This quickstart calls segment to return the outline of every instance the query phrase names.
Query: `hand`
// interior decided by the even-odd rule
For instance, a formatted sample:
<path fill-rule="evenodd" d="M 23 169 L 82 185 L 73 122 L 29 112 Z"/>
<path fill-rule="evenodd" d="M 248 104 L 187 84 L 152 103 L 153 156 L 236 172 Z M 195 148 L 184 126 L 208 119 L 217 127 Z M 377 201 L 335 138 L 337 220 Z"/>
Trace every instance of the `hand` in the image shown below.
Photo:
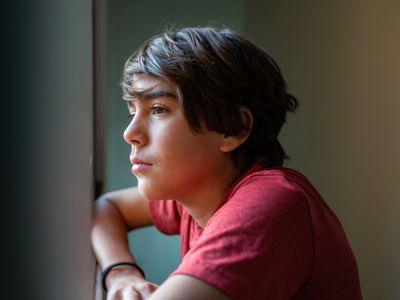
<path fill-rule="evenodd" d="M 134 268 L 126 267 L 122 267 L 113 269 L 107 276 L 106 280 L 108 291 L 107 296 L 107 300 L 143 300 L 148 299 L 153 292 L 158 288 L 158 286 L 144 279 L 140 273 Z"/>

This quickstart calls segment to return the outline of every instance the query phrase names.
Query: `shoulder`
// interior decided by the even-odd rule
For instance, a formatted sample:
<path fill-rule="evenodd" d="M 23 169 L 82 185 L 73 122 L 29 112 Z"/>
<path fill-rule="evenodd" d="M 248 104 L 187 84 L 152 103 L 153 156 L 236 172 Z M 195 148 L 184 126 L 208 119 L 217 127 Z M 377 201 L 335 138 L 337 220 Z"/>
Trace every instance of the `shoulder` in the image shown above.
<path fill-rule="evenodd" d="M 298 172 L 287 168 L 276 168 L 272 169 L 264 169 L 248 173 L 232 190 L 225 202 L 214 215 L 213 218 L 217 219 L 222 218 L 229 218 L 230 214 L 244 222 L 247 219 L 269 222 L 274 219 L 279 219 L 281 215 L 302 214 L 307 214 L 307 190 L 312 187 L 308 180 Z"/>
<path fill-rule="evenodd" d="M 271 192 L 271 191 L 290 192 L 304 192 L 304 187 L 312 186 L 306 177 L 297 171 L 289 168 L 280 167 L 278 168 L 269 168 L 252 171 L 250 170 L 237 184 L 232 191 L 231 196 L 235 196 L 235 194 L 242 192 L 246 190 L 254 189 L 256 195 L 260 195 L 261 193 L 266 191 Z"/>
<path fill-rule="evenodd" d="M 297 244 L 311 241 L 311 222 L 307 197 L 302 187 L 301 174 L 292 170 L 280 168 L 281 169 L 266 169 L 250 173 L 241 180 L 232 191 L 224 204 L 216 211 L 207 224 L 200 240 L 206 244 L 213 240 L 214 246 L 219 245 L 223 247 L 229 246 L 232 242 L 240 244 L 249 251 L 255 250 L 260 256 L 264 256 L 266 250 L 269 246 L 275 249 L 284 248 L 292 248 Z M 241 252 L 244 248 L 233 250 Z M 306 246 L 308 252 L 310 244 Z"/>

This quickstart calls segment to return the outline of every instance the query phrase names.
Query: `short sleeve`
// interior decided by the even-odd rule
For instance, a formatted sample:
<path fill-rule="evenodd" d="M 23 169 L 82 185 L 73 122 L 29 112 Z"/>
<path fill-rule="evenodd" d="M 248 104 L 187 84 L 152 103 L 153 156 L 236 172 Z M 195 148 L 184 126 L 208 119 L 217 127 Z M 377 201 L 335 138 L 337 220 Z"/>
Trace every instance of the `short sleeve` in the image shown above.
<path fill-rule="evenodd" d="M 180 204 L 173 200 L 149 200 L 149 205 L 151 217 L 154 224 L 158 230 L 165 234 L 171 235 L 180 233 L 180 228 L 182 208 Z"/>
<path fill-rule="evenodd" d="M 234 192 L 229 201 L 221 207 L 209 221 L 197 243 L 185 256 L 181 264 L 174 274 L 184 274 L 196 277 L 220 289 L 234 299 L 289 299 L 304 283 L 311 272 L 313 252 L 311 231 L 306 202 L 301 192 L 274 180 L 270 180 L 266 183 L 253 176 Z"/>

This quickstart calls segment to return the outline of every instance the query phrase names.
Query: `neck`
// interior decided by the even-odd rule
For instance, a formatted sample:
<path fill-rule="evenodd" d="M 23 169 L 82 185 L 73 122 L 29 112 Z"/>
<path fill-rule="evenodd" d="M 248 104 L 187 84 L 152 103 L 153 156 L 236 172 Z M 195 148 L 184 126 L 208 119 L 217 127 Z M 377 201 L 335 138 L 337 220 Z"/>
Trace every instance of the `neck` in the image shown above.
<path fill-rule="evenodd" d="M 195 193 L 186 198 L 177 199 L 185 208 L 188 212 L 203 229 L 209 220 L 231 191 L 235 184 L 243 174 L 233 163 L 226 166 L 226 168 L 220 168 L 225 171 L 223 173 L 219 173 L 202 185 L 200 185 Z"/>

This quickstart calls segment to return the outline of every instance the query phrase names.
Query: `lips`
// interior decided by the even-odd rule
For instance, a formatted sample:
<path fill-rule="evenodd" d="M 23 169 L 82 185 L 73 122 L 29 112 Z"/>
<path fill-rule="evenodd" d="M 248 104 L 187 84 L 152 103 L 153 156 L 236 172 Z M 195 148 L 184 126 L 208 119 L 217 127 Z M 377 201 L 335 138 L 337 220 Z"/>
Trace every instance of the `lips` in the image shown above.
<path fill-rule="evenodd" d="M 146 161 L 141 159 L 137 157 L 130 157 L 130 161 L 132 165 L 136 164 L 140 164 L 151 165 L 151 163 L 147 162 Z"/>
<path fill-rule="evenodd" d="M 146 169 L 147 169 L 152 166 L 152 164 L 146 161 L 141 159 L 142 158 L 134 157 L 130 157 L 130 159 L 132 166 L 132 172 L 136 174 Z"/>

